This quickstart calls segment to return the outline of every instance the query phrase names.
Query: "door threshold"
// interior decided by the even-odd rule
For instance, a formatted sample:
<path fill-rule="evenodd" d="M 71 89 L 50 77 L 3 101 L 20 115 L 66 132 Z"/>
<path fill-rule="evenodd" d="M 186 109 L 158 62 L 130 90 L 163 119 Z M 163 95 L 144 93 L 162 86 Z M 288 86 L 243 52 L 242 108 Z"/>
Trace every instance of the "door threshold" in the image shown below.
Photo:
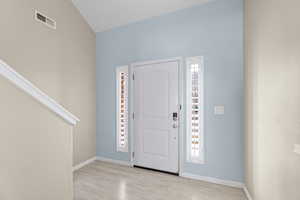
<path fill-rule="evenodd" d="M 168 174 L 176 176 L 179 176 L 179 173 L 169 172 L 155 169 L 144 167 L 135 165 L 132 167 L 146 170 L 157 172 Z"/>

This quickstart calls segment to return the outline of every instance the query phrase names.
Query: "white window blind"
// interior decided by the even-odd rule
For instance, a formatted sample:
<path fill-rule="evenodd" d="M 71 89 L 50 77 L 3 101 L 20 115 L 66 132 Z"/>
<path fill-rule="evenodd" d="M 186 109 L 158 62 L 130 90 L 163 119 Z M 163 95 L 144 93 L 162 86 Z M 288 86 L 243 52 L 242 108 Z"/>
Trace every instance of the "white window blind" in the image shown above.
<path fill-rule="evenodd" d="M 124 67 L 119 67 L 116 72 L 117 86 L 116 90 L 117 92 L 117 151 L 124 152 L 128 152 L 128 66 L 122 66 Z"/>
<path fill-rule="evenodd" d="M 204 96 L 203 98 L 204 93 L 203 88 L 204 90 L 203 83 L 204 85 L 203 76 L 203 57 L 191 57 L 187 59 L 187 118 L 187 161 L 195 163 L 204 163 L 204 132 L 203 134 L 204 128 L 204 102 L 203 104 Z"/>

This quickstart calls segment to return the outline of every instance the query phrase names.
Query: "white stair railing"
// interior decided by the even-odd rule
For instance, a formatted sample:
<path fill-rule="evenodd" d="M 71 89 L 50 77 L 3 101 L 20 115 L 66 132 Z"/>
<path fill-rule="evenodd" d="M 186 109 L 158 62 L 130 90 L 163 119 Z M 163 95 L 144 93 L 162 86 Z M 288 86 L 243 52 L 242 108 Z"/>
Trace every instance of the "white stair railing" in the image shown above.
<path fill-rule="evenodd" d="M 73 125 L 77 125 L 75 124 L 80 121 L 77 117 L 68 111 L 62 106 L 39 89 L 17 72 L 13 69 L 10 66 L 0 59 L 0 75 L 1 75 L 10 81 L 25 92 L 44 105 L 49 109 L 61 117 L 69 123 Z"/>

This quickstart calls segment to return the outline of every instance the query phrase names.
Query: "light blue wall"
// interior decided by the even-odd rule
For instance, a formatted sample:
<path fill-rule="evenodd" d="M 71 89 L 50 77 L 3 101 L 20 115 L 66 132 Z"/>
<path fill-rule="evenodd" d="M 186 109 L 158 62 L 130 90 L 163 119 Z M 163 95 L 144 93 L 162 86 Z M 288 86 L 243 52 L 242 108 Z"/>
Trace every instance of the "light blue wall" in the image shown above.
<path fill-rule="evenodd" d="M 204 56 L 205 60 L 205 151 L 206 165 L 184 164 L 184 172 L 234 181 L 243 181 L 244 168 L 243 163 L 244 159 L 243 106 L 244 90 L 243 69 L 243 0 L 217 0 L 206 4 L 182 10 L 172 13 L 97 34 L 97 155 L 114 159 L 129 160 L 129 154 L 116 152 L 115 99 L 115 67 L 139 61 L 145 61 L 175 57 Z M 225 105 L 225 116 L 214 116 L 213 111 L 214 105 Z"/>

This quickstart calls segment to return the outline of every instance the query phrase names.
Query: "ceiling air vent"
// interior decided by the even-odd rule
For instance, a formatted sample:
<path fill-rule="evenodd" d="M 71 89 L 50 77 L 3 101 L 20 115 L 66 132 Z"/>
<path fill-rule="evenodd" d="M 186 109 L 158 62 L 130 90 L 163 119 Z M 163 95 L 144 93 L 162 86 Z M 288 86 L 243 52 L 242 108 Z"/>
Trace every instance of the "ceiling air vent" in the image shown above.
<path fill-rule="evenodd" d="M 52 19 L 46 16 L 38 11 L 35 11 L 35 19 L 40 22 L 46 25 L 51 28 L 56 29 L 56 22 Z"/>

